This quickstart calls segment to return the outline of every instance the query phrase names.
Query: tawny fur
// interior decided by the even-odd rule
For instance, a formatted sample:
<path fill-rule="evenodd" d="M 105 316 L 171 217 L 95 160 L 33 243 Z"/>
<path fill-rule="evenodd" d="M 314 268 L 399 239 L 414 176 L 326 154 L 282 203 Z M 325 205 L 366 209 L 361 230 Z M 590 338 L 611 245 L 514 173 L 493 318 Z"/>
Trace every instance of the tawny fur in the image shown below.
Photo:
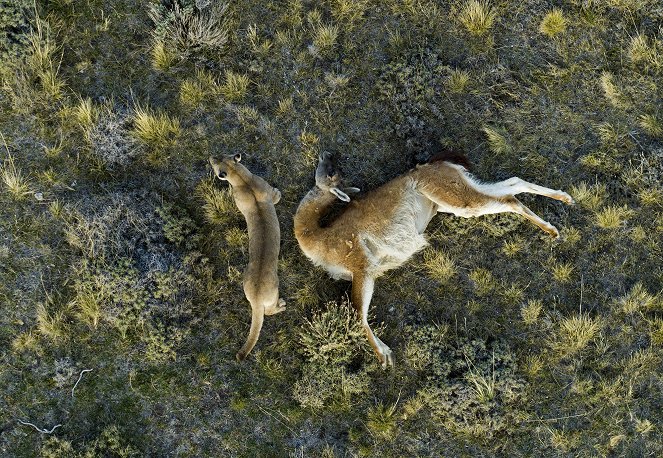
<path fill-rule="evenodd" d="M 285 310 L 285 301 L 279 297 L 279 282 L 277 274 L 278 257 L 280 249 L 280 229 L 274 205 L 280 200 L 281 194 L 279 190 L 271 186 L 263 179 L 253 174 L 240 163 L 241 155 L 235 155 L 221 158 L 210 157 L 209 161 L 217 177 L 230 183 L 234 200 L 238 208 L 245 218 L 249 236 L 249 262 L 243 276 L 243 285 L 245 296 L 251 305 L 252 315 L 250 331 L 246 342 L 236 355 L 238 361 L 243 360 L 254 347 L 259 337 L 265 315 L 272 315 Z"/>
<path fill-rule="evenodd" d="M 369 341 L 383 366 L 393 365 L 393 357 L 390 348 L 374 335 L 367 321 L 368 309 L 373 292 L 374 280 L 386 271 L 398 267 L 428 244 L 423 232 L 436 212 L 446 212 L 465 217 L 504 212 L 519 213 L 556 238 L 559 234 L 555 227 L 540 218 L 513 196 L 519 193 L 528 192 L 542 195 L 571 204 L 573 200 L 568 194 L 529 183 L 515 177 L 498 183 L 480 183 L 461 165 L 442 160 L 419 166 L 349 203 L 343 212 L 325 227 L 321 227 L 320 220 L 326 214 L 337 197 L 349 202 L 346 192 L 357 192 L 357 188 L 339 189 L 341 180 L 332 163 L 330 153 L 322 153 L 316 172 L 316 186 L 303 198 L 294 217 L 295 235 L 303 252 L 315 264 L 324 268 L 333 277 L 352 281 L 352 301 L 360 316 Z"/>

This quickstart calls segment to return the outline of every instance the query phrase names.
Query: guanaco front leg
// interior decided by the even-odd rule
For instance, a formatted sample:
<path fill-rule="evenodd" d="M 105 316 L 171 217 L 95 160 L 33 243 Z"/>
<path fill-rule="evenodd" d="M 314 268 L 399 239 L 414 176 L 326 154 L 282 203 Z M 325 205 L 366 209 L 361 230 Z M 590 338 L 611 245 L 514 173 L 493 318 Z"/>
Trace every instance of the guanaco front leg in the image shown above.
<path fill-rule="evenodd" d="M 362 325 L 370 344 L 377 355 L 383 368 L 394 365 L 394 360 L 392 350 L 378 338 L 374 334 L 368 323 L 368 312 L 374 288 L 374 279 L 362 272 L 353 273 L 352 286 L 352 301 L 354 306 L 361 318 Z"/>

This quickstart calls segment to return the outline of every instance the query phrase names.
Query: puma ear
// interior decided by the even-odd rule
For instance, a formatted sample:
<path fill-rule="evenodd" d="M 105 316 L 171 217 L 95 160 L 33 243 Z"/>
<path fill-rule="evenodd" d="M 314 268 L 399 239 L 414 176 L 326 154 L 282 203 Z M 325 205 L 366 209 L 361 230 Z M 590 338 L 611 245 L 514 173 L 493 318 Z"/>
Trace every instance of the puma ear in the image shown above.
<path fill-rule="evenodd" d="M 241 160 L 241 153 L 236 153 L 238 154 L 235 154 L 234 158 L 235 162 L 240 162 Z"/>
<path fill-rule="evenodd" d="M 343 190 L 344 192 L 353 194 L 357 193 L 361 191 L 360 188 L 352 187 L 346 187 L 348 188 L 343 188 Z"/>
<path fill-rule="evenodd" d="M 341 200 L 341 201 L 348 202 L 350 201 L 350 197 L 342 191 L 339 189 L 335 187 L 331 188 L 330 187 L 330 192 Z"/>

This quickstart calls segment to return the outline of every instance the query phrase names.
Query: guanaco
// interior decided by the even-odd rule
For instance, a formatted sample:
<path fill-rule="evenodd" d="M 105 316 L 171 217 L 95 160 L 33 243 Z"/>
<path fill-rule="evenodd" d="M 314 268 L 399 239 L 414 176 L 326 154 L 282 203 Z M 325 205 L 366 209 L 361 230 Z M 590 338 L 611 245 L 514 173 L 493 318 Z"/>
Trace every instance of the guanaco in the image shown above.
<path fill-rule="evenodd" d="M 427 164 L 421 165 L 352 201 L 347 194 L 359 192 L 358 188 L 340 188 L 341 179 L 330 153 L 325 152 L 320 155 L 315 175 L 316 186 L 302 199 L 294 217 L 295 236 L 304 254 L 315 264 L 322 267 L 334 278 L 352 281 L 351 300 L 359 315 L 367 337 L 383 368 L 394 365 L 392 350 L 373 333 L 367 319 L 375 281 L 383 273 L 401 265 L 427 244 L 424 232 L 428 224 L 437 212 L 451 213 L 465 218 L 504 212 L 518 213 L 552 236 L 559 237 L 559 232 L 555 227 L 538 216 L 513 196 L 520 193 L 538 194 L 570 204 L 575 202 L 567 193 L 537 185 L 515 177 L 495 183 L 481 183 L 468 172 L 469 162 L 461 154 L 446 152 Z M 337 198 L 349 203 L 341 213 L 322 227 L 321 221 Z"/>
<path fill-rule="evenodd" d="M 236 205 L 245 218 L 249 236 L 249 261 L 243 276 L 243 287 L 245 295 L 251 306 L 252 312 L 250 331 L 245 343 L 235 356 L 239 362 L 245 359 L 258 340 L 264 319 L 264 315 L 272 315 L 285 310 L 285 301 L 279 297 L 277 267 L 280 248 L 280 229 L 274 205 L 279 202 L 281 195 L 280 191 L 270 185 L 262 178 L 253 174 L 240 163 L 241 153 L 218 158 L 210 156 L 209 161 L 217 178 L 228 181 L 232 189 L 232 194 Z"/>

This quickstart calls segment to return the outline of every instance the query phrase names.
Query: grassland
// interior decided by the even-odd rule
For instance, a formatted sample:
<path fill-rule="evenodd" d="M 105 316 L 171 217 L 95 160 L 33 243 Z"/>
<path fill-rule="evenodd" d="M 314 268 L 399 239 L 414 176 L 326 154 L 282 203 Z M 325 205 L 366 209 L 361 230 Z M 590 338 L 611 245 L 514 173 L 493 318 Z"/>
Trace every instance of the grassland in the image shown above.
<path fill-rule="evenodd" d="M 662 456 L 663 440 L 663 7 L 658 0 L 514 1 L 361 0 L 201 1 L 0 0 L 0 455 L 10 457 L 253 456 Z M 481 179 L 521 178 L 570 192 L 579 204 L 573 207 L 530 195 L 524 203 L 562 230 L 556 241 L 514 214 L 467 220 L 439 214 L 428 228 L 430 247 L 378 281 L 370 320 L 396 354 L 395 370 L 381 371 L 347 303 L 348 283 L 331 280 L 301 255 L 292 232 L 292 214 L 310 186 L 318 151 L 335 152 L 349 185 L 369 190 L 425 160 L 440 146 L 466 151 Z M 247 333 L 251 316 L 240 285 L 248 254 L 245 224 L 224 184 L 213 181 L 205 162 L 208 155 L 242 152 L 246 165 L 282 191 L 277 209 L 282 229 L 281 289 L 289 310 L 266 320 L 259 343 L 247 362 L 233 360 Z"/>

